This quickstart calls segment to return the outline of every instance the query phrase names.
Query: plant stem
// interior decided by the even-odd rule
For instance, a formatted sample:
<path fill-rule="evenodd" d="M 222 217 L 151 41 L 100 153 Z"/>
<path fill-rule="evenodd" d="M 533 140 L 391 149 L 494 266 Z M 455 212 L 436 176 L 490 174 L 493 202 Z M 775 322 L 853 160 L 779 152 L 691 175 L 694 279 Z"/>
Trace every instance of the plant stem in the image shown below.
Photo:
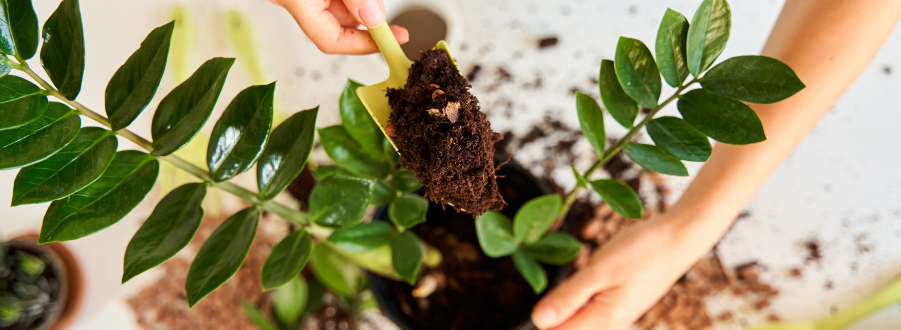
<path fill-rule="evenodd" d="M 687 83 L 679 87 L 677 91 L 663 102 L 654 108 L 650 110 L 646 116 L 626 134 L 603 153 L 602 157 L 595 162 L 583 175 L 587 179 L 596 170 L 605 164 L 617 154 L 625 144 L 659 112 L 663 108 L 677 98 L 681 92 L 693 84 L 699 81 L 697 77 Z M 569 192 L 564 196 L 564 203 L 557 216 L 557 226 L 562 225 L 562 220 L 568 212 L 574 202 L 581 187 L 577 185 Z"/>
<path fill-rule="evenodd" d="M 160 158 L 178 168 L 206 182 L 219 189 L 232 194 L 254 205 L 258 205 L 263 209 L 271 212 L 294 224 L 302 226 L 310 226 L 308 214 L 274 201 L 263 202 L 258 195 L 247 189 L 230 182 L 215 183 L 207 171 L 175 155 L 168 155 Z M 32 70 L 24 60 L 19 63 L 7 62 L 13 68 L 23 71 L 41 86 L 47 93 L 72 107 L 78 111 L 80 115 L 87 117 L 106 127 L 111 128 L 109 120 L 105 117 L 89 109 L 77 101 L 68 99 Z M 114 131 L 118 135 L 134 143 L 149 152 L 153 151 L 153 146 L 150 141 L 126 129 Z"/>

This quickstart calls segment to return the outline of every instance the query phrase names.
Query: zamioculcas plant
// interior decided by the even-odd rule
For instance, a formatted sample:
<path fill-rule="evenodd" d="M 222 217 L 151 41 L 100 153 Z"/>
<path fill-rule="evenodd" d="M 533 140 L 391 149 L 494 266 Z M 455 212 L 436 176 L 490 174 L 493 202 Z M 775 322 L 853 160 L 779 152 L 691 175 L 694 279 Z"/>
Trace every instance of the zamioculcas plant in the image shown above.
<path fill-rule="evenodd" d="M 642 219 L 642 205 L 637 193 L 628 185 L 612 179 L 589 180 L 594 172 L 621 151 L 634 162 L 648 170 L 668 175 L 687 176 L 688 172 L 682 161 L 703 162 L 710 157 L 712 150 L 708 137 L 721 143 L 741 145 L 764 141 L 766 137 L 760 119 L 745 102 L 766 104 L 782 101 L 806 87 L 789 66 L 775 59 L 763 56 L 740 56 L 727 59 L 714 66 L 715 61 L 725 47 L 731 29 L 731 11 L 726 0 L 704 0 L 690 22 L 680 13 L 667 9 L 660 24 L 653 52 L 639 40 L 621 37 L 617 43 L 614 60 L 602 60 L 600 68 L 599 89 L 602 102 L 613 119 L 630 131 L 610 146 L 606 143 L 603 111 L 593 98 L 579 92 L 576 96 L 576 106 L 581 129 L 599 158 L 583 173 L 572 167 L 577 185 L 562 198 L 554 194 L 535 198 L 519 210 L 512 222 L 502 214 L 495 212 L 486 213 L 477 219 L 477 234 L 483 251 L 490 257 L 512 256 L 515 266 L 537 293 L 543 291 L 547 284 L 547 276 L 538 262 L 553 264 L 565 264 L 575 259 L 581 247 L 578 241 L 566 233 L 549 230 L 555 222 L 561 222 L 581 189 L 589 186 L 616 212 L 630 219 Z M 682 118 L 667 116 L 655 117 L 660 110 L 675 100 Z M 643 127 L 656 145 L 638 143 L 631 140 Z M 662 84 L 661 75 L 667 84 L 678 90 L 672 95 L 660 102 Z M 647 114 L 636 124 L 640 108 L 647 109 Z M 689 89 L 697 83 L 701 88 Z"/>
<path fill-rule="evenodd" d="M 309 214 L 273 201 L 302 171 L 313 147 L 318 107 L 295 113 L 273 129 L 273 106 L 275 83 L 251 86 L 236 94 L 214 125 L 206 155 L 207 170 L 172 154 L 189 143 L 209 119 L 235 59 L 211 58 L 161 100 L 152 117 L 150 141 L 127 129 L 154 98 L 167 64 L 174 22 L 155 28 L 110 79 L 105 92 L 105 116 L 76 101 L 84 73 L 85 46 L 78 0 L 64 0 L 43 25 L 40 61 L 51 81 L 44 81 L 26 62 L 36 54 L 38 43 L 38 21 L 30 0 L 0 0 L 0 55 L 0 170 L 19 169 L 13 189 L 12 205 L 51 202 L 43 220 L 39 243 L 73 240 L 90 235 L 118 222 L 145 198 L 156 180 L 162 160 L 196 177 L 198 182 L 184 184 L 165 195 L 128 244 L 124 258 L 123 283 L 173 257 L 191 241 L 203 218 L 202 202 L 210 186 L 232 194 L 251 204 L 222 223 L 203 244 L 190 266 L 185 286 L 190 307 L 230 279 L 242 265 L 256 233 L 262 209 L 289 221 L 296 229 L 275 246 L 263 267 L 261 284 L 266 291 L 294 282 L 309 260 L 320 283 L 348 299 L 358 296 L 366 282 L 358 265 L 380 274 L 414 283 L 422 265 L 440 263 L 440 254 L 424 245 L 408 228 L 425 220 L 428 202 L 412 192 L 421 187 L 410 171 L 398 167 L 398 156 L 356 96 L 357 83 L 349 81 L 339 103 L 343 124 L 318 130 L 323 147 L 338 166 L 323 166 L 313 169 L 319 181 L 310 195 Z M 391 222 L 360 222 L 368 206 L 388 205 Z M 228 181 L 256 166 L 257 192 Z M 142 150 L 118 150 L 118 141 L 123 138 L 137 144 Z M 81 117 L 86 117 L 103 127 L 82 127 Z M 28 78 L 10 74 L 14 70 Z"/>

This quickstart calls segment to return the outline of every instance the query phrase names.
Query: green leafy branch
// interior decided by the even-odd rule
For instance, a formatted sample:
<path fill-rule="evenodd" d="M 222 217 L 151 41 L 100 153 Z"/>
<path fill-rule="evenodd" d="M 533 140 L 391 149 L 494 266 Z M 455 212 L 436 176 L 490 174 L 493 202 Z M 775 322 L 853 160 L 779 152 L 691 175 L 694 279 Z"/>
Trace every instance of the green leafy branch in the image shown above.
<path fill-rule="evenodd" d="M 710 157 L 712 150 L 708 137 L 721 143 L 742 145 L 760 142 L 766 139 L 762 123 L 754 111 L 745 103 L 775 103 L 790 97 L 805 87 L 790 67 L 775 59 L 763 56 L 741 56 L 730 58 L 712 66 L 725 47 L 731 28 L 731 10 L 726 0 L 704 0 L 690 22 L 680 13 L 667 8 L 659 28 L 655 44 L 656 61 L 649 48 L 639 40 L 621 37 L 617 43 L 614 61 L 602 60 L 598 85 L 602 102 L 615 121 L 630 131 L 608 148 L 604 125 L 604 114 L 597 102 L 588 95 L 577 93 L 576 104 L 581 130 L 599 157 L 588 170 L 581 173 L 573 166 L 577 185 L 561 199 L 555 195 L 543 196 L 532 200 L 517 213 L 513 223 L 496 212 L 489 212 L 477 219 L 477 229 L 482 250 L 491 257 L 512 256 L 517 268 L 538 293 L 546 287 L 547 277 L 537 261 L 551 264 L 568 263 L 576 257 L 581 247 L 576 239 L 567 234 L 551 230 L 553 224 L 562 222 L 581 189 L 589 186 L 616 212 L 630 219 L 641 219 L 643 211 L 638 194 L 629 186 L 614 179 L 589 180 L 596 171 L 620 152 L 647 170 L 669 175 L 689 176 L 683 161 L 704 162 Z M 682 118 L 667 116 L 655 118 L 658 112 L 675 100 Z M 633 142 L 632 138 L 644 127 L 655 145 Z M 659 103 L 662 86 L 661 75 L 666 83 L 677 90 L 673 95 Z M 527 237 L 521 235 L 520 227 L 533 227 L 536 231 Z M 642 107 L 649 110 L 639 124 L 634 124 Z M 536 211 L 534 204 L 545 204 L 542 209 Z M 702 88 L 689 90 L 697 82 Z"/>

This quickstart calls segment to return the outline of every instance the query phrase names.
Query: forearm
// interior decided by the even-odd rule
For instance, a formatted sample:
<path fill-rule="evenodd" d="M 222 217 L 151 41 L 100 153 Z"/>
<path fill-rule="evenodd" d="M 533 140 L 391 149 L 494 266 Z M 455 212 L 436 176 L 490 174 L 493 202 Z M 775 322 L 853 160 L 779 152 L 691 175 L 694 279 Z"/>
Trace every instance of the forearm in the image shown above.
<path fill-rule="evenodd" d="M 791 66 L 807 87 L 797 94 L 779 103 L 767 105 L 751 105 L 762 121 L 768 139 L 761 143 L 744 146 L 717 144 L 711 157 L 667 217 L 693 247 L 693 251 L 706 251 L 715 243 L 770 175 L 829 110 L 867 65 L 889 35 L 901 14 L 901 0 L 788 0 L 761 54 L 778 59 Z"/>

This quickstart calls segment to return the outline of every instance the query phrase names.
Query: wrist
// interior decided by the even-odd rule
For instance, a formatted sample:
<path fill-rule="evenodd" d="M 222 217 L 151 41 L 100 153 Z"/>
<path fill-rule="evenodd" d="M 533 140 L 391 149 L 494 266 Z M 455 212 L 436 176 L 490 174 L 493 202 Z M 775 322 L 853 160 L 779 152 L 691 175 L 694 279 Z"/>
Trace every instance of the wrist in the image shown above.
<path fill-rule="evenodd" d="M 701 256 L 711 249 L 720 239 L 731 224 L 735 217 L 711 212 L 697 212 L 683 208 L 673 208 L 652 221 L 658 222 L 654 225 L 661 227 L 662 231 L 672 234 L 671 240 L 677 247 L 685 252 L 697 257 Z"/>

